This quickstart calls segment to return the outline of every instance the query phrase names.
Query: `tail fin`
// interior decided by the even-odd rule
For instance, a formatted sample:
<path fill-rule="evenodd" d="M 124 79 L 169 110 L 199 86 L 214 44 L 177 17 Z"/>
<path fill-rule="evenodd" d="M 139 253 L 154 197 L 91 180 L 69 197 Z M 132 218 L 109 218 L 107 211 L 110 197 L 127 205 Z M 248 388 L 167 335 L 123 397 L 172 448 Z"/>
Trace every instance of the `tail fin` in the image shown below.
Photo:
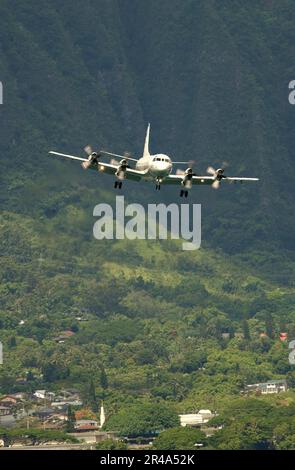
<path fill-rule="evenodd" d="M 149 141 L 150 129 L 150 125 L 149 123 L 147 129 L 146 134 L 144 147 L 143 156 L 144 157 L 150 156 L 149 149 Z"/>

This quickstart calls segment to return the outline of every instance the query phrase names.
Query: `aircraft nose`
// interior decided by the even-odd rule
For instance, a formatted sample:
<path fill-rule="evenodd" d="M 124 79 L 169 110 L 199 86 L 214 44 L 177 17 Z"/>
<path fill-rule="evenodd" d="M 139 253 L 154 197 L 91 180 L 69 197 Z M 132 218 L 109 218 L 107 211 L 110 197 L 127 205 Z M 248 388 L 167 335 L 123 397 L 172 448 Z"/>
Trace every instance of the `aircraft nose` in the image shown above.
<path fill-rule="evenodd" d="M 171 164 L 167 162 L 160 162 L 162 163 L 160 169 L 161 174 L 167 174 L 167 171 L 168 173 L 171 167 Z"/>

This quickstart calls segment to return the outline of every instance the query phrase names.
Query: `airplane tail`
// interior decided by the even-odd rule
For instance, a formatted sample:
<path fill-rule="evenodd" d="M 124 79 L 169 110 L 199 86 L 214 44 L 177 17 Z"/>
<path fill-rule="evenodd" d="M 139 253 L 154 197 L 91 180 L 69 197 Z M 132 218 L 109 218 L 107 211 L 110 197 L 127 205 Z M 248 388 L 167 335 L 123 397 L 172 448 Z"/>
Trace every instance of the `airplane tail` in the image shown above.
<path fill-rule="evenodd" d="M 147 129 L 146 134 L 144 148 L 143 153 L 143 157 L 147 157 L 150 156 L 149 149 L 149 143 L 150 129 L 150 125 L 149 123 Z"/>

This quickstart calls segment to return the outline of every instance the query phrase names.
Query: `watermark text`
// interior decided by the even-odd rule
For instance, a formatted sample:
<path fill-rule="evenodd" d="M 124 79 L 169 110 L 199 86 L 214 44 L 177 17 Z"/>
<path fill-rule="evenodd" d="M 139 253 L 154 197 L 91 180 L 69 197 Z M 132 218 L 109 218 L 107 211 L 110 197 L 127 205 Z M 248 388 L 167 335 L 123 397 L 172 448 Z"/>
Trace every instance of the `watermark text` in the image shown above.
<path fill-rule="evenodd" d="M 173 203 L 166 205 L 162 203 L 158 204 L 148 204 L 147 210 L 141 204 L 135 203 L 125 205 L 124 196 L 116 196 L 116 200 L 115 215 L 112 206 L 106 203 L 101 203 L 95 206 L 93 211 L 93 215 L 98 218 L 93 227 L 93 235 L 97 240 L 108 239 L 122 239 L 126 238 L 130 240 L 141 239 L 155 240 L 157 239 L 166 240 L 170 238 L 171 240 L 183 239 L 182 250 L 195 250 L 201 247 L 201 204 L 177 204 Z"/>

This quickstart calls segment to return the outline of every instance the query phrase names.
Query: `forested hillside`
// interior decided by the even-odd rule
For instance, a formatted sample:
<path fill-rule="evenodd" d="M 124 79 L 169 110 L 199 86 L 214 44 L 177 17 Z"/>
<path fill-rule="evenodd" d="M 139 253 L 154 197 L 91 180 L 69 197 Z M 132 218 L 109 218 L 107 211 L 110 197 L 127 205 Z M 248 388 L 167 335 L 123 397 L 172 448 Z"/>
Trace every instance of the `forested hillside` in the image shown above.
<path fill-rule="evenodd" d="M 69 188 L 70 164 L 49 162 L 45 155 L 50 147 L 79 153 L 87 143 L 120 151 L 127 149 L 137 154 L 141 152 L 146 122 L 152 122 L 152 149 L 165 151 L 175 159 L 196 159 L 198 172 L 204 172 L 209 164 L 219 166 L 225 159 L 230 165 L 227 171 L 234 174 L 258 175 L 261 179 L 258 187 L 225 188 L 217 193 L 205 189 L 195 189 L 192 199 L 204 205 L 204 239 L 229 251 L 238 252 L 268 246 L 278 249 L 292 249 L 294 221 L 290 214 L 294 194 L 293 135 L 294 110 L 288 101 L 288 82 L 293 79 L 292 59 L 294 55 L 293 2 L 284 0 L 278 3 L 267 0 L 258 2 L 176 1 L 147 2 L 141 1 L 108 0 L 77 2 L 39 1 L 37 10 L 35 1 L 4 0 L 1 5 L 1 30 L 0 71 L 4 89 L 4 104 L 1 109 L 2 202 L 5 206 L 23 203 L 19 210 L 33 208 L 25 200 L 34 194 L 31 182 L 44 175 L 43 187 L 49 190 L 56 175 L 63 173 L 54 190 L 58 199 L 60 191 Z M 112 182 L 83 175 L 78 178 L 82 187 L 107 188 Z M 138 198 L 138 190 L 131 184 L 126 191 L 130 198 Z M 36 209 L 44 196 L 37 189 L 33 204 Z M 168 201 L 176 197 L 174 188 L 164 190 Z M 154 191 L 146 187 L 144 197 L 155 198 Z"/>
<path fill-rule="evenodd" d="M 131 404 L 164 402 L 177 412 L 191 412 L 203 407 L 225 412 L 222 418 L 226 422 L 230 400 L 239 396 L 245 384 L 287 377 L 289 388 L 295 388 L 295 373 L 288 361 L 288 344 L 279 340 L 279 332 L 287 332 L 290 339 L 295 339 L 294 290 L 294 193 L 293 130 L 295 108 L 288 103 L 288 82 L 294 78 L 294 2 L 290 0 L 253 2 L 205 0 L 133 0 L 38 1 L 2 0 L 0 7 L 0 78 L 4 91 L 0 114 L 1 193 L 0 338 L 4 346 L 4 362 L 0 370 L 0 393 L 7 393 L 21 389 L 78 387 L 92 406 L 89 390 L 94 385 L 97 402 L 103 397 L 110 415 Z M 169 241 L 100 241 L 93 239 L 93 207 L 100 202 L 114 202 L 113 178 L 82 171 L 74 162 L 62 162 L 48 156 L 49 149 L 83 155 L 85 144 L 118 152 L 131 151 L 136 158 L 142 152 L 146 124 L 151 121 L 151 150 L 164 152 L 176 160 L 196 160 L 196 170 L 203 174 L 209 164 L 217 167 L 228 161 L 227 174 L 260 177 L 258 185 L 224 185 L 217 191 L 196 187 L 189 196 L 191 203 L 202 203 L 202 247 L 196 252 L 183 252 L 180 243 Z M 178 202 L 179 187 L 164 187 L 156 193 L 152 185 L 124 182 L 122 193 L 128 202 Z M 66 329 L 75 334 L 61 344 L 55 340 Z M 281 405 L 294 403 L 294 391 L 290 390 Z M 222 436 L 211 445 L 224 446 Z M 16 381 L 30 375 L 25 386 Z"/>

